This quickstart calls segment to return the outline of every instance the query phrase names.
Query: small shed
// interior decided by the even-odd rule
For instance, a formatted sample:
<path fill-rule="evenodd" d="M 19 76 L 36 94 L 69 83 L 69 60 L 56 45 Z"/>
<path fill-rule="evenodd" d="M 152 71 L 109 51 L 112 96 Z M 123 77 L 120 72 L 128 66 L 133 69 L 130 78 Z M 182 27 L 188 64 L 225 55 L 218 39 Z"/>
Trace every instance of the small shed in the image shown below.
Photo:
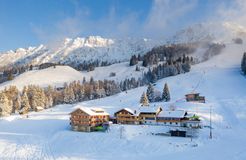
<path fill-rule="evenodd" d="M 186 137 L 186 131 L 174 130 L 170 130 L 170 132 L 171 136 L 180 137 Z"/>
<path fill-rule="evenodd" d="M 194 102 L 205 103 L 205 96 L 200 96 L 200 93 L 189 93 L 191 94 L 187 94 L 185 95 L 187 103 L 188 102 Z"/>

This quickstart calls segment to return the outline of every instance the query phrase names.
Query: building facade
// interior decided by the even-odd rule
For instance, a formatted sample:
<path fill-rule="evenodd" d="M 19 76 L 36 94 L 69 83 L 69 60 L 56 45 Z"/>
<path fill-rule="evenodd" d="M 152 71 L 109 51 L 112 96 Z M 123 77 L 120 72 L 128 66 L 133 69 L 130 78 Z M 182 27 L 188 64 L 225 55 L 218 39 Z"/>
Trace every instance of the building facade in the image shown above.
<path fill-rule="evenodd" d="M 116 112 L 115 112 L 114 116 L 116 117 L 116 123 L 119 124 L 139 124 L 139 118 L 136 112 L 136 110 L 134 111 L 128 108 L 125 108 L 120 110 Z"/>
<path fill-rule="evenodd" d="M 70 118 L 70 122 L 72 129 L 73 130 L 78 131 L 82 131 L 87 132 L 94 131 L 98 126 L 102 126 L 103 124 L 107 124 L 109 121 L 109 114 L 102 109 L 100 108 L 93 108 L 81 107 L 70 113 L 71 117 Z"/>
<path fill-rule="evenodd" d="M 193 128 L 200 128 L 201 126 L 201 122 L 198 116 L 196 116 L 193 114 L 187 114 L 187 112 L 183 110 L 164 110 L 158 114 L 156 119 L 157 123 L 157 125 L 162 125 L 174 127 L 178 127 Z"/>
<path fill-rule="evenodd" d="M 139 110 L 139 122 L 140 124 L 155 125 L 156 123 L 156 118 L 159 113 L 160 111 L 161 113 L 162 108 L 160 107 L 141 107 Z"/>
<path fill-rule="evenodd" d="M 191 94 L 187 94 L 185 95 L 187 103 L 188 102 L 194 102 L 205 103 L 205 97 L 204 96 L 200 96 L 200 94 L 198 93 L 189 93 Z"/>

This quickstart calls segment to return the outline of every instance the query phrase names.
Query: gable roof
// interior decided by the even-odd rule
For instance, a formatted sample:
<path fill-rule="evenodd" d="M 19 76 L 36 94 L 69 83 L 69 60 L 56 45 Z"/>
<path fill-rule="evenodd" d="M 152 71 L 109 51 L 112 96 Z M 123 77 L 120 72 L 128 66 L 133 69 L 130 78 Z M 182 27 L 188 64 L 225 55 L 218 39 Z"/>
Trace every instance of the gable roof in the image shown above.
<path fill-rule="evenodd" d="M 72 114 L 79 110 L 80 110 L 91 116 L 96 115 L 109 115 L 109 113 L 107 113 L 104 109 L 100 108 L 88 107 L 80 107 L 78 108 L 69 114 Z"/>
<path fill-rule="evenodd" d="M 144 107 L 140 107 L 139 109 L 139 113 L 157 113 L 158 111 L 161 107 L 155 107 L 148 106 Z"/>
<path fill-rule="evenodd" d="M 128 108 L 125 108 L 121 109 L 114 113 L 116 114 L 121 111 L 124 110 L 128 112 L 133 115 L 136 115 L 136 113 L 134 113 L 134 111 L 132 109 Z"/>
<path fill-rule="evenodd" d="M 195 95 L 200 95 L 200 93 L 189 93 L 184 96 Z"/>
<path fill-rule="evenodd" d="M 184 110 L 173 110 L 175 111 L 169 110 L 163 110 L 156 116 L 158 117 L 173 118 L 181 118 L 185 117 L 186 113 L 186 111 Z"/>

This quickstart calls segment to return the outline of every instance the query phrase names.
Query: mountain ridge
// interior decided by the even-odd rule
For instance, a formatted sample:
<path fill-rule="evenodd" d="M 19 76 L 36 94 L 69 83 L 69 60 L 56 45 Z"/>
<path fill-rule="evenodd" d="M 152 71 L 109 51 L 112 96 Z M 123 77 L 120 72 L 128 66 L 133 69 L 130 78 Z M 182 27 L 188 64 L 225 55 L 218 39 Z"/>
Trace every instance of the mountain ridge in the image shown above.
<path fill-rule="evenodd" d="M 38 64 L 51 62 L 52 63 L 64 63 L 66 64 L 72 62 L 94 61 L 98 60 L 101 61 L 124 61 L 129 60 L 132 55 L 137 54 L 143 54 L 150 50 L 155 46 L 162 44 L 158 41 L 147 39 L 128 38 L 126 39 L 117 39 L 103 38 L 99 36 L 90 36 L 85 38 L 79 37 L 73 39 L 67 38 L 58 44 L 58 47 L 52 48 L 42 44 L 36 47 L 20 48 L 13 50 L 8 51 L 0 53 L 0 66 L 14 65 L 23 64 Z"/>

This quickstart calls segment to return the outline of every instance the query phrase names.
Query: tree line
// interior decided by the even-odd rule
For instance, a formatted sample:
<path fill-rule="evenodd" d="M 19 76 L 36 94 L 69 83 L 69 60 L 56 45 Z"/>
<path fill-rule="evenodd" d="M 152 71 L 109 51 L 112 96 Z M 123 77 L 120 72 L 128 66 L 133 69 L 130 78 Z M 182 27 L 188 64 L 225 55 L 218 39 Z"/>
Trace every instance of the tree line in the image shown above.
<path fill-rule="evenodd" d="M 79 102 L 101 98 L 108 96 L 114 95 L 123 91 L 124 91 L 144 85 L 141 79 L 135 80 L 135 78 L 127 79 L 119 83 L 112 80 L 101 80 L 95 81 L 92 76 L 88 82 L 85 78 L 81 81 L 76 81 L 69 83 L 65 83 L 63 87 L 59 87 L 57 88 L 50 86 L 43 88 L 39 86 L 35 85 L 31 85 L 25 86 L 20 92 L 16 86 L 11 86 L 7 88 L 0 92 L 0 116 L 6 116 L 15 113 L 26 114 L 30 111 L 37 111 L 49 108 L 59 104 L 71 104 Z"/>
<path fill-rule="evenodd" d="M 150 82 L 153 83 L 154 83 L 158 80 L 166 77 L 173 76 L 180 74 L 185 73 L 190 71 L 192 62 L 189 57 L 186 57 L 185 60 L 178 59 L 175 61 L 171 61 L 169 64 L 168 62 L 157 65 L 158 66 L 153 66 L 151 70 L 151 68 L 149 68 L 148 72 L 144 73 L 143 80 L 146 84 Z"/>

